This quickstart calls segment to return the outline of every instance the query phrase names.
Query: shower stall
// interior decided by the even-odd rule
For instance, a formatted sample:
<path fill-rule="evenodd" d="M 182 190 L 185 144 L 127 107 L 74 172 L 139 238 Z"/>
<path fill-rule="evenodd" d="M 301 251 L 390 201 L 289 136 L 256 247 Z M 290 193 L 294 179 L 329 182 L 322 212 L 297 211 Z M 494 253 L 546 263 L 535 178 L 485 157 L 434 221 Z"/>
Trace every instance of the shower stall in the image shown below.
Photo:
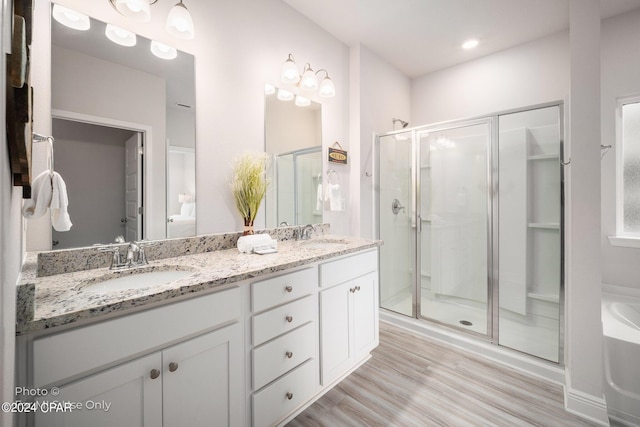
<path fill-rule="evenodd" d="M 384 309 L 476 335 L 493 343 L 557 363 L 562 361 L 561 333 L 563 312 L 563 213 L 562 104 L 556 103 L 470 120 L 423 126 L 389 133 L 376 137 L 376 193 L 378 237 L 384 241 L 380 255 L 380 305 Z"/>

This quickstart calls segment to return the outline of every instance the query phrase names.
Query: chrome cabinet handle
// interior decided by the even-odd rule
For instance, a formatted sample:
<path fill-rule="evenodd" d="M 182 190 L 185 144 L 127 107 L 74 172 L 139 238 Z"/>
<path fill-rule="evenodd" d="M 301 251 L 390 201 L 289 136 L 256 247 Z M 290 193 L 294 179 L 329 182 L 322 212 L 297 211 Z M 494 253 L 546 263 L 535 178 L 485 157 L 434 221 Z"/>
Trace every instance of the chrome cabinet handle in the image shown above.
<path fill-rule="evenodd" d="M 293 317 L 289 315 L 285 317 L 285 318 L 288 323 L 291 323 L 293 321 Z"/>
<path fill-rule="evenodd" d="M 285 291 L 289 293 L 291 293 L 293 290 L 292 286 L 288 285 L 285 287 Z"/>
<path fill-rule="evenodd" d="M 292 400 L 293 396 L 293 393 L 289 392 L 286 393 L 286 397 L 288 400 Z"/>
<path fill-rule="evenodd" d="M 291 351 L 287 351 L 285 354 L 288 359 L 291 359 L 293 357 L 293 353 Z"/>
<path fill-rule="evenodd" d="M 160 375 L 160 370 L 156 369 L 152 369 L 150 372 L 150 378 L 153 379 L 157 379 Z"/>
<path fill-rule="evenodd" d="M 179 365 L 175 362 L 171 362 L 169 365 L 169 371 L 171 372 L 175 372 L 177 370 Z"/>

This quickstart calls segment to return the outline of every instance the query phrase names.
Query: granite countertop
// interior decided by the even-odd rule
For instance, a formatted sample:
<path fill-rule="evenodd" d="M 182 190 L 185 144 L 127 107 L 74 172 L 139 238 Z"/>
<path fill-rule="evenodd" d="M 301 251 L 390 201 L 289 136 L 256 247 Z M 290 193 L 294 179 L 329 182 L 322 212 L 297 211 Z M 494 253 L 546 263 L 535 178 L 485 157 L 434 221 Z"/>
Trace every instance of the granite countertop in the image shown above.
<path fill-rule="evenodd" d="M 21 284 L 32 292 L 31 298 L 18 296 L 18 311 L 25 310 L 29 314 L 17 317 L 16 334 L 20 335 L 35 332 L 127 310 L 189 294 L 194 294 L 262 275 L 292 268 L 379 246 L 383 242 L 351 237 L 324 235 L 306 241 L 278 241 L 278 253 L 263 255 L 241 253 L 235 248 L 150 261 L 148 265 L 114 272 L 104 268 L 60 274 L 36 278 L 34 259 L 26 261 Z M 141 272 L 179 270 L 193 272 L 189 275 L 169 283 L 130 290 L 99 292 L 87 291 L 86 286 L 103 281 Z M 321 244 L 323 240 L 330 244 Z"/>

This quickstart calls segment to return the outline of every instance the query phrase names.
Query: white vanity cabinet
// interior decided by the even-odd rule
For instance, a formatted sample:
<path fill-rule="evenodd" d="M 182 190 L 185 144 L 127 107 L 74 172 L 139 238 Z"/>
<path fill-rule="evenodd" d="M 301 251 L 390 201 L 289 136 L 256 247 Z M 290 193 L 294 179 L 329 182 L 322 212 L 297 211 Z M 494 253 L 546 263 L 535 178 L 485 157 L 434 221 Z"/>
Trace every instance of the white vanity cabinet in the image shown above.
<path fill-rule="evenodd" d="M 112 426 L 116 425 L 139 426 L 244 426 L 244 332 L 240 288 L 227 290 L 58 333 L 24 340 L 22 350 L 31 354 L 32 365 L 26 368 L 29 387 L 51 389 L 56 384 L 60 391 L 58 396 L 47 395 L 40 403 L 56 408 L 57 402 L 76 402 L 83 405 L 83 410 L 76 409 L 64 412 L 35 412 L 35 426 Z"/>
<path fill-rule="evenodd" d="M 318 370 L 318 308 L 317 297 L 318 277 L 316 266 L 251 283 L 251 414 L 253 426 L 270 426 L 282 421 L 288 416 L 310 400 L 316 393 L 319 387 Z"/>
<path fill-rule="evenodd" d="M 379 341 L 378 316 L 378 275 L 377 271 L 378 253 L 374 250 L 328 262 L 320 265 L 320 314 L 321 382 L 323 386 L 329 385 L 367 358 L 371 350 L 377 346 Z"/>

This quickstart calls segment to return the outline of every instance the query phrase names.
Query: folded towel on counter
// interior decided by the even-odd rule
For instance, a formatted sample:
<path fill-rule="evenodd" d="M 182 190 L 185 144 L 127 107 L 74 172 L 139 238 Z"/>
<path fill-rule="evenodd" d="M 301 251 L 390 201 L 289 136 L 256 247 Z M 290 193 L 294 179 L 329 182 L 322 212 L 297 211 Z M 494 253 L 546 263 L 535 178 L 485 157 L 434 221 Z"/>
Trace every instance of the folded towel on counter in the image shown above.
<path fill-rule="evenodd" d="M 277 249 L 277 240 L 273 239 L 267 234 L 256 234 L 252 235 L 242 236 L 238 239 L 237 246 L 238 250 L 243 253 L 252 253 L 259 249 L 271 248 L 272 249 Z"/>
<path fill-rule="evenodd" d="M 67 209 L 68 207 L 68 199 L 66 185 L 61 176 L 56 172 L 54 172 L 51 179 L 52 183 L 52 192 L 51 205 L 50 203 L 52 224 L 55 230 L 60 232 L 69 231 L 72 225 Z"/>
<path fill-rule="evenodd" d="M 48 169 L 40 174 L 33 180 L 32 187 L 32 195 L 31 199 L 25 199 L 22 210 L 22 215 L 26 218 L 38 218 L 45 214 L 51 203 L 52 195 L 52 185 L 51 174 Z"/>
<path fill-rule="evenodd" d="M 36 218 L 40 217 L 46 213 L 50 207 L 52 224 L 55 230 L 60 231 L 69 231 L 72 225 L 67 209 L 68 205 L 68 199 L 66 185 L 61 176 L 56 172 L 51 173 L 48 169 L 37 176 L 32 183 L 32 198 L 24 201 L 22 211 L 22 215 L 26 218 Z"/>

